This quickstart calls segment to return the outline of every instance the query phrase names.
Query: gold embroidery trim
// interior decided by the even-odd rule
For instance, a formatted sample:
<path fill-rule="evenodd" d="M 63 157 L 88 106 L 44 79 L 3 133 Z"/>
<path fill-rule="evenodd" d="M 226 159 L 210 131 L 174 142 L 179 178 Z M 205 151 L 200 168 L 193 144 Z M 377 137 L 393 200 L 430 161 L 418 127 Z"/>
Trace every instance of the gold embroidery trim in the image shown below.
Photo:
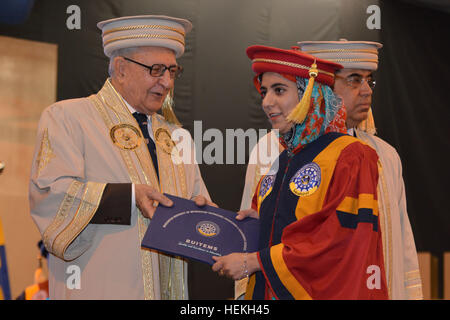
<path fill-rule="evenodd" d="M 50 224 L 46 229 L 43 235 L 43 240 L 44 244 L 48 251 L 53 252 L 53 243 L 51 239 L 56 231 L 62 224 L 67 217 L 69 212 L 73 205 L 75 198 L 79 191 L 83 186 L 84 184 L 80 182 L 75 180 L 70 185 L 66 193 L 55 217 Z"/>
<path fill-rule="evenodd" d="M 381 161 L 378 159 L 379 165 L 379 175 L 382 186 L 380 192 L 382 192 L 382 199 L 380 199 L 385 206 L 386 210 L 384 217 L 385 216 L 387 227 L 387 229 L 385 237 L 387 237 L 387 251 L 389 267 L 388 268 L 388 272 L 389 282 L 388 280 L 389 297 L 392 297 L 392 289 L 393 269 L 392 234 L 391 214 L 390 210 L 389 197 L 383 170 L 381 165 Z"/>
<path fill-rule="evenodd" d="M 110 131 L 110 135 L 111 139 L 115 145 L 122 149 L 127 150 L 132 150 L 138 147 L 141 143 L 143 139 L 139 130 L 135 127 L 125 123 L 124 123 L 113 126 Z"/>
<path fill-rule="evenodd" d="M 408 289 L 416 288 L 421 287 L 421 284 L 414 284 L 416 285 L 412 285 L 405 287 Z"/>
<path fill-rule="evenodd" d="M 176 165 L 180 179 L 181 189 L 182 194 L 184 198 L 187 198 L 188 196 L 187 191 L 186 178 L 185 173 L 184 166 L 182 163 Z"/>
<path fill-rule="evenodd" d="M 161 25 L 136 25 L 134 26 L 125 26 L 121 27 L 113 28 L 104 32 L 103 33 L 103 37 L 104 36 L 110 33 L 124 31 L 132 30 L 145 29 L 158 29 L 172 31 L 178 33 L 184 37 L 185 36 L 185 32 L 181 30 L 172 27 Z"/>
<path fill-rule="evenodd" d="M 139 34 L 135 35 L 121 36 L 104 41 L 104 46 L 112 42 L 123 40 L 136 39 L 143 39 L 141 38 L 148 39 L 153 39 L 151 38 L 160 39 L 166 39 L 173 40 L 178 42 L 184 46 L 185 42 L 176 37 L 167 35 L 153 34 Z"/>
<path fill-rule="evenodd" d="M 131 114 L 123 101 L 108 79 L 100 92 L 92 100 L 96 106 L 108 128 L 111 128 L 114 124 L 108 113 L 106 111 L 104 106 L 107 106 L 115 115 L 118 122 L 125 122 L 137 124 L 134 118 Z M 149 165 L 144 166 L 143 163 L 148 163 L 150 160 L 150 156 L 145 157 L 144 149 L 146 145 L 142 144 L 134 150 L 125 150 L 119 149 L 121 155 L 127 168 L 132 183 L 142 183 L 137 172 L 137 170 L 131 157 L 132 153 L 134 153 L 143 170 L 142 171 L 146 184 L 151 185 L 156 189 L 160 188 L 155 177 L 153 177 L 153 183 L 150 182 L 145 172 L 152 172 Z M 151 251 L 147 250 L 141 248 L 141 262 L 144 291 L 144 299 L 154 299 L 153 277 L 152 272 L 153 268 L 151 258 Z M 138 210 L 138 239 L 140 243 L 145 235 L 149 222 Z M 113 107 L 106 101 L 111 100 L 114 105 Z M 116 106 L 123 108 L 116 111 Z M 98 101 L 99 97 L 102 99 L 103 103 Z M 119 114 L 124 117 L 122 119 Z"/>
<path fill-rule="evenodd" d="M 114 113 L 119 123 L 138 124 L 133 117 L 119 94 L 112 85 L 109 78 L 100 92 L 95 96 L 90 97 L 97 109 L 101 114 L 108 129 L 112 127 L 114 124 L 105 108 Z M 119 150 L 127 167 L 130 178 L 133 183 L 143 183 L 139 177 L 131 155 L 134 153 L 138 162 L 142 169 L 141 171 L 146 184 L 150 185 L 161 192 L 163 187 L 159 185 L 158 181 L 156 177 L 156 172 L 145 144 L 140 144 L 142 145 L 133 150 Z M 152 270 L 154 267 L 156 273 L 157 266 L 152 267 L 151 252 L 150 250 L 141 249 L 141 259 L 143 276 L 144 290 L 144 295 L 145 299 L 154 299 L 154 294 Z M 145 218 L 139 211 L 138 218 L 138 237 L 141 242 L 151 220 Z M 160 272 L 160 279 L 164 278 L 163 272 Z M 183 291 L 182 295 L 184 296 L 184 279 L 183 282 Z M 163 294 L 164 287 L 161 287 L 161 294 Z M 154 121 L 151 126 L 155 129 L 157 125 L 153 126 Z M 162 160 L 159 156 L 158 164 Z M 173 286 L 171 291 L 176 290 Z M 113 104 L 111 105 L 107 102 L 109 101 Z"/>
<path fill-rule="evenodd" d="M 37 175 L 39 176 L 41 172 L 49 163 L 51 159 L 55 157 L 55 155 L 51 146 L 48 135 L 48 130 L 49 129 L 45 128 L 43 134 L 41 143 L 40 148 L 37 159 Z"/>
<path fill-rule="evenodd" d="M 405 282 L 416 280 L 420 280 L 421 279 L 420 275 L 420 271 L 417 269 L 405 273 Z"/>
<path fill-rule="evenodd" d="M 182 258 L 163 255 L 160 255 L 160 260 L 159 258 L 161 268 L 160 275 L 161 299 L 185 299 L 184 276 L 184 270 L 180 276 L 180 267 L 183 271 L 186 262 Z M 171 194 L 178 195 L 184 195 L 187 199 L 187 192 L 185 178 L 184 167 L 183 163 L 176 165 L 180 175 L 178 180 L 175 175 L 175 171 L 174 164 L 172 160 L 172 154 L 162 150 L 161 145 L 156 143 L 156 147 L 159 170 L 160 168 L 161 177 L 171 177 L 171 179 L 160 179 L 161 189 Z M 166 123 L 162 121 L 160 116 L 155 114 L 156 115 L 152 115 L 152 128 L 155 138 L 158 132 L 166 131 L 169 135 L 170 140 L 175 145 L 171 139 L 170 130 Z M 181 186 L 177 185 L 180 180 Z"/>
<path fill-rule="evenodd" d="M 56 255 L 64 258 L 64 255 L 68 247 L 79 234 L 83 231 L 94 215 L 99 205 L 106 183 L 87 182 L 83 197 L 76 213 L 69 225 L 61 232 L 58 235 L 55 239 L 53 246 L 54 251 Z"/>
<path fill-rule="evenodd" d="M 153 163 L 147 151 L 147 146 L 144 144 L 140 144 L 142 145 L 133 150 L 137 158 L 139 163 L 143 169 L 142 172 L 146 184 L 150 185 L 162 193 L 157 177 L 156 172 Z M 130 112 L 125 103 L 120 95 L 111 84 L 110 79 L 107 79 L 106 87 L 111 93 L 106 90 L 105 89 L 105 93 L 108 94 L 107 98 L 117 100 L 118 104 L 121 105 L 125 112 L 121 114 L 127 117 L 125 121 L 136 124 L 142 137 L 143 135 L 136 120 Z M 108 107 L 112 109 L 115 112 L 114 108 L 108 104 Z M 147 173 L 150 173 L 151 177 L 147 177 Z M 107 99 L 103 101 L 107 104 Z M 132 169 L 129 165 L 128 169 Z M 123 121 L 120 118 L 119 121 Z M 123 153 L 124 155 L 127 153 Z"/>
<path fill-rule="evenodd" d="M 414 284 L 416 285 L 411 285 L 406 287 L 407 292 L 408 296 L 407 298 L 409 299 L 416 300 L 423 300 L 422 285 L 420 284 Z"/>
<path fill-rule="evenodd" d="M 328 61 L 337 62 L 369 62 L 378 63 L 378 59 L 355 59 L 347 58 L 349 59 L 343 58 L 339 58 L 337 59 L 327 59 Z"/>
<path fill-rule="evenodd" d="M 324 53 L 332 53 L 339 52 L 337 53 L 343 52 L 343 53 L 347 52 L 364 53 L 372 53 L 378 55 L 378 51 L 377 50 L 369 49 L 322 49 L 324 50 L 320 50 L 302 51 L 309 54 Z M 325 59 L 328 60 L 330 59 Z"/>
<path fill-rule="evenodd" d="M 156 142 L 160 146 L 163 151 L 170 155 L 172 154 L 172 151 L 175 146 L 175 143 L 171 140 L 171 135 L 167 129 L 163 128 L 157 128 L 159 129 L 155 130 L 154 135 Z"/>
<path fill-rule="evenodd" d="M 283 65 L 306 70 L 310 70 L 311 67 L 310 67 L 303 65 L 285 61 L 270 59 L 261 58 L 257 58 L 252 60 L 252 63 L 259 62 L 263 62 L 276 64 Z M 319 73 L 321 73 L 327 75 L 328 75 L 334 78 L 335 75 L 332 73 L 328 72 L 318 69 Z"/>
<path fill-rule="evenodd" d="M 133 162 L 130 156 L 129 152 L 120 152 L 122 158 L 124 162 L 129 170 L 130 180 L 134 183 L 139 183 L 140 181 L 136 173 L 137 170 L 134 167 Z M 101 115 L 108 129 L 113 127 L 113 123 L 102 104 L 98 99 L 99 98 L 95 96 L 91 96 L 90 99 L 93 103 L 97 110 Z M 120 119 L 116 113 L 116 117 L 117 117 L 120 123 Z M 125 150 L 120 150 L 123 151 Z M 131 167 L 131 172 L 130 170 Z"/>

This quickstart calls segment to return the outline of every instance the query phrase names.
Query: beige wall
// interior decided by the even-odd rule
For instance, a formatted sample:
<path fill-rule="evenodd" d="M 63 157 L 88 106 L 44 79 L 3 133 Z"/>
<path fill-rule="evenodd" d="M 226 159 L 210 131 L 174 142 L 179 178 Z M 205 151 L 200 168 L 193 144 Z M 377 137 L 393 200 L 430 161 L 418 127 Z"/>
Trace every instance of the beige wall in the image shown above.
<path fill-rule="evenodd" d="M 0 175 L 0 218 L 3 223 L 5 244 L 12 298 L 17 297 L 25 287 L 33 283 L 34 272 L 37 266 L 37 258 L 38 252 L 37 243 L 40 239 L 40 235 L 29 214 L 28 193 L 28 182 L 35 142 L 37 125 L 41 113 L 44 108 L 54 102 L 56 98 L 57 64 L 57 45 L 0 36 L 0 161 L 5 163 L 5 168 Z"/>
<path fill-rule="evenodd" d="M 418 259 L 420 271 L 422 282 L 423 295 L 425 300 L 431 300 L 438 299 L 438 287 L 439 283 L 438 270 L 438 258 L 429 252 L 418 252 Z"/>

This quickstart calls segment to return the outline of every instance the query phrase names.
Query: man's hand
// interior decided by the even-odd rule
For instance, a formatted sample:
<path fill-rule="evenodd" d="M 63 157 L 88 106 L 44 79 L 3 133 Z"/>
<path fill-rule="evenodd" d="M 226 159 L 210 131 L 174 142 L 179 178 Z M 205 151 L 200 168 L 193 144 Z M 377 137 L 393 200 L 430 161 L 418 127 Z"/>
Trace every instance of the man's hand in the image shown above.
<path fill-rule="evenodd" d="M 151 219 L 153 216 L 159 203 L 167 207 L 172 207 L 173 203 L 170 199 L 165 196 L 150 186 L 143 184 L 135 184 L 135 193 L 136 205 L 140 210 L 143 216 Z"/>
<path fill-rule="evenodd" d="M 217 208 L 218 206 L 214 203 L 210 201 L 207 200 L 204 196 L 200 195 L 198 195 L 192 199 L 196 204 L 197 206 L 202 207 L 206 205 L 212 206 Z"/>

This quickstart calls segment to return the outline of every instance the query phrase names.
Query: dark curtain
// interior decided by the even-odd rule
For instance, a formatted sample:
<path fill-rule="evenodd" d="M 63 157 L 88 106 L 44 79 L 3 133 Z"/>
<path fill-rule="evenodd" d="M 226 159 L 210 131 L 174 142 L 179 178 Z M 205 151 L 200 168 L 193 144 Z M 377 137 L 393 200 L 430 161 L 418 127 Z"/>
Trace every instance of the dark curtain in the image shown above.
<path fill-rule="evenodd" d="M 450 85 L 450 64 L 448 60 L 449 45 L 447 40 L 450 34 L 449 13 L 419 6 L 412 5 L 402 1 L 381 1 L 382 18 L 381 39 L 383 47 L 380 53 L 380 66 L 377 77 L 374 115 L 380 136 L 396 148 L 402 160 L 404 177 L 406 188 L 408 211 L 415 237 L 417 249 L 421 251 L 429 251 L 436 254 L 450 250 L 450 211 L 447 205 L 447 199 L 449 190 L 448 183 L 450 176 L 449 156 L 450 144 L 450 128 L 448 124 L 450 117 L 450 103 L 447 98 Z"/>
<path fill-rule="evenodd" d="M 380 53 L 380 67 L 377 77 L 378 81 L 374 101 L 374 115 L 380 136 L 396 148 L 402 160 L 407 199 L 408 212 L 416 243 L 417 250 L 431 252 L 438 260 L 438 279 L 443 279 L 443 251 L 450 251 L 450 210 L 447 203 L 449 191 L 450 171 L 450 127 L 447 123 L 450 119 L 450 104 L 447 98 L 450 87 L 449 39 L 450 31 L 450 4 L 437 1 L 427 3 L 417 0 L 405 1 L 381 1 L 382 18 L 381 41 L 384 45 Z M 442 282 L 438 281 L 436 290 L 439 298 L 443 296 Z"/>

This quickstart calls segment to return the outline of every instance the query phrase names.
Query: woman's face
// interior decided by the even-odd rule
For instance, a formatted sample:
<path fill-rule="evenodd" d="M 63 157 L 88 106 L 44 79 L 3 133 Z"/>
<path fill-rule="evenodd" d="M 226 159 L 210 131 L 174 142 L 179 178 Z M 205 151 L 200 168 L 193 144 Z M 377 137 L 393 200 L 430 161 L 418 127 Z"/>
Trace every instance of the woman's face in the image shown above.
<path fill-rule="evenodd" d="M 272 72 L 263 73 L 261 84 L 262 106 L 271 124 L 273 129 L 278 129 L 281 134 L 287 133 L 292 127 L 293 123 L 287 120 L 286 119 L 291 112 L 299 102 L 299 100 L 296 83 L 293 82 L 285 78 L 280 74 Z"/>

